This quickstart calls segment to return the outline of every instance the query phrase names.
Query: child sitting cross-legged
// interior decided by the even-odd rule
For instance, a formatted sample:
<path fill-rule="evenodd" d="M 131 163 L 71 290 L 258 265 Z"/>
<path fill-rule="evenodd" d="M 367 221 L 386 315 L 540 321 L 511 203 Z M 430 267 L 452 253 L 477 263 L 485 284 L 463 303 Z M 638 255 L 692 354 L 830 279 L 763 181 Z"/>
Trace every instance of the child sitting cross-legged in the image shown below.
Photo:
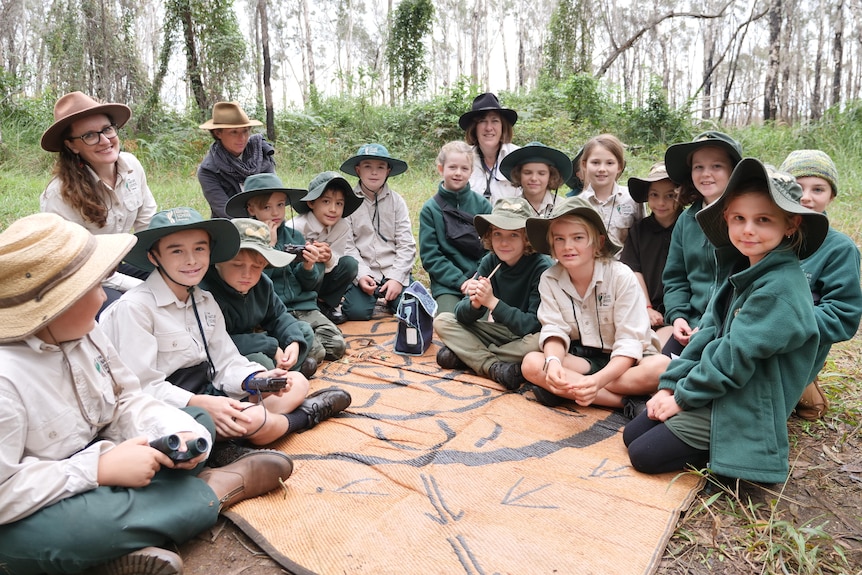
<path fill-rule="evenodd" d="M 106 296 L 101 284 L 135 243 L 135 237 L 127 233 L 93 235 L 82 226 L 46 212 L 22 218 L 0 233 L 0 419 L 3 429 L 0 462 L 0 572 L 22 574 L 57 573 L 181 575 L 182 559 L 169 549 L 214 526 L 221 511 L 231 505 L 275 489 L 292 474 L 293 463 L 283 452 L 256 450 L 219 469 L 202 469 L 215 428 L 211 417 L 200 408 L 176 409 L 141 391 L 139 382 L 94 319 Z M 149 444 L 172 434 L 179 438 L 179 453 L 166 454 Z M 196 450 L 190 454 L 186 444 L 191 441 Z"/>
<path fill-rule="evenodd" d="M 301 373 L 277 368 L 270 370 L 240 354 L 226 331 L 224 317 L 212 294 L 198 287 L 211 264 L 231 260 L 241 245 L 237 228 L 226 219 L 203 220 L 198 212 L 190 208 L 176 208 L 156 213 L 148 230 L 137 232 L 138 242 L 128 255 L 127 260 L 140 268 L 153 270 L 143 284 L 128 291 L 102 314 L 100 321 L 123 359 L 141 379 L 143 390 L 176 407 L 195 406 L 204 407 L 215 422 L 219 439 L 246 439 L 254 445 L 266 445 L 290 433 L 311 427 L 350 406 L 350 394 L 337 388 L 324 389 L 306 397 L 309 382 Z M 250 385 L 252 378 L 286 378 L 284 389 L 271 393 L 261 393 Z"/>
<path fill-rule="evenodd" d="M 434 321 L 434 328 L 444 345 L 437 354 L 437 362 L 442 367 L 450 369 L 462 369 L 468 366 L 479 375 L 489 378 L 510 390 L 517 389 L 524 381 L 521 371 L 521 361 L 528 352 L 538 350 L 538 333 L 541 327 L 536 314 L 540 301 L 538 287 L 541 274 L 552 265 L 549 257 L 533 251 L 525 232 L 526 219 L 532 215 L 528 201 L 522 198 L 505 198 L 498 201 L 490 215 L 477 215 L 474 220 L 476 229 L 489 252 L 480 262 L 475 278 L 468 280 L 465 297 L 456 305 L 454 313 L 446 312 L 439 314 Z"/>
<path fill-rule="evenodd" d="M 321 251 L 319 261 L 324 264 L 324 272 L 317 287 L 318 305 L 322 313 L 336 325 L 342 323 L 347 319 L 341 310 L 342 299 L 358 274 L 358 263 L 354 258 L 345 254 L 351 229 L 346 219 L 362 205 L 363 199 L 356 195 L 348 182 L 332 170 L 316 175 L 310 183 L 307 195 L 290 203 L 297 214 L 291 221 L 291 226 Z"/>
<path fill-rule="evenodd" d="M 212 294 L 224 314 L 226 329 L 241 354 L 269 369 L 297 370 L 308 378 L 316 372 L 317 362 L 308 355 L 314 335 L 310 325 L 293 317 L 275 293 L 270 279 L 263 272 L 267 266 L 282 267 L 292 262 L 296 256 L 269 247 L 270 229 L 264 222 L 248 218 L 239 218 L 232 220 L 240 235 L 240 250 L 232 259 L 212 265 L 200 286 Z"/>

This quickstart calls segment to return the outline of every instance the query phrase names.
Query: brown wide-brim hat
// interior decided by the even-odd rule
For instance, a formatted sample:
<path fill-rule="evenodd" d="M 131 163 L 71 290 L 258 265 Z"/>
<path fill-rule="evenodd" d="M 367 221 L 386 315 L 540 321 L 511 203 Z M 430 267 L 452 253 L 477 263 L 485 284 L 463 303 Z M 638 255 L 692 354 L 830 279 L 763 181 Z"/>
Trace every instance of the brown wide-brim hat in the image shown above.
<path fill-rule="evenodd" d="M 262 126 L 262 122 L 249 118 L 240 106 L 238 102 L 218 102 L 213 106 L 212 117 L 199 127 L 205 130 L 223 129 Z"/>
<path fill-rule="evenodd" d="M 517 111 L 502 107 L 496 95 L 492 93 L 484 93 L 475 97 L 470 110 L 459 117 L 459 125 L 462 130 L 468 130 L 477 117 L 481 117 L 490 112 L 496 112 L 512 126 L 517 122 L 518 116 Z"/>
<path fill-rule="evenodd" d="M 643 178 L 632 177 L 628 179 L 627 186 L 631 197 L 638 203 L 645 203 L 648 199 L 650 185 L 655 182 L 667 179 L 671 181 L 666 169 L 664 162 L 657 162 L 651 167 L 647 176 Z"/>
<path fill-rule="evenodd" d="M 327 171 L 319 174 L 313 178 L 309 185 L 308 193 L 303 197 L 291 202 L 293 209 L 300 214 L 308 214 L 312 208 L 308 206 L 307 202 L 316 200 L 321 197 L 327 189 L 334 189 L 342 192 L 344 199 L 344 206 L 341 218 L 350 216 L 353 213 L 363 204 L 364 199 L 354 193 L 353 189 L 349 182 L 337 172 L 333 171 Z"/>
<path fill-rule="evenodd" d="M 64 95 L 57 100 L 54 107 L 54 122 L 43 134 L 41 138 L 41 147 L 45 150 L 51 152 L 61 152 L 64 146 L 64 136 L 67 130 L 72 123 L 85 117 L 97 114 L 106 114 L 118 128 L 123 127 L 131 116 L 131 110 L 127 105 L 116 103 L 101 103 L 89 96 L 79 91 L 75 91 Z"/>
<path fill-rule="evenodd" d="M 566 215 L 578 216 L 590 222 L 596 229 L 600 235 L 605 237 L 605 242 L 600 254 L 604 257 L 612 256 L 620 251 L 621 247 L 614 243 L 608 235 L 607 230 L 600 214 L 591 205 L 587 200 L 579 196 L 566 197 L 562 202 L 557 203 L 552 212 L 548 218 L 530 217 L 526 223 L 526 232 L 532 246 L 537 252 L 551 255 L 551 249 L 547 238 L 550 225 L 555 220 Z"/>
<path fill-rule="evenodd" d="M 85 294 L 100 283 L 120 262 L 136 242 L 135 236 L 126 233 L 94 235 L 81 226 L 53 213 L 37 213 L 17 220 L 0 234 L 0 343 L 20 340 L 38 332 L 66 311 Z"/>
<path fill-rule="evenodd" d="M 275 192 L 281 192 L 286 195 L 287 203 L 292 205 L 307 194 L 307 190 L 303 189 L 285 187 L 279 177 L 272 173 L 262 173 L 248 176 L 243 184 L 243 191 L 231 197 L 225 205 L 225 213 L 232 218 L 244 218 L 251 217 L 247 209 L 247 203 L 251 198 L 264 195 L 269 195 Z"/>
<path fill-rule="evenodd" d="M 772 200 L 784 211 L 802 216 L 800 231 L 804 240 L 793 247 L 799 259 L 805 259 L 815 252 L 822 244 L 829 230 L 829 224 L 826 215 L 809 209 L 801 205 L 802 188 L 791 174 L 778 171 L 754 158 L 744 158 L 738 163 L 730 177 L 725 191 L 721 197 L 696 214 L 696 219 L 707 238 L 717 248 L 732 245 L 724 215 L 728 200 L 734 197 L 742 187 L 748 188 L 750 184 L 754 183 L 767 189 Z"/>

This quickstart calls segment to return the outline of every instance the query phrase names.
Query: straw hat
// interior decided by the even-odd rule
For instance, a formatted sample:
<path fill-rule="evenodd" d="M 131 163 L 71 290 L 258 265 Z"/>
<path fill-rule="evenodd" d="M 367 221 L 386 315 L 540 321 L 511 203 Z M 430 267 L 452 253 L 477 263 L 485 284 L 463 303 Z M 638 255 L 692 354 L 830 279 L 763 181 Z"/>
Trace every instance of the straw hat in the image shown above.
<path fill-rule="evenodd" d="M 194 208 L 180 207 L 158 212 L 152 217 L 149 228 L 136 232 L 138 242 L 126 257 L 126 261 L 143 270 L 148 271 L 155 269 L 153 264 L 147 256 L 151 248 L 159 239 L 174 233 L 191 229 L 201 229 L 207 232 L 211 238 L 210 263 L 217 263 L 231 259 L 236 255 L 239 249 L 240 240 L 237 230 L 229 220 L 220 218 L 205 220 Z"/>
<path fill-rule="evenodd" d="M 231 197 L 225 205 L 225 213 L 232 218 L 243 218 L 250 217 L 246 206 L 249 199 L 253 197 L 270 194 L 274 192 L 283 192 L 287 197 L 287 202 L 292 204 L 307 194 L 307 189 L 286 188 L 278 176 L 272 173 L 261 173 L 248 176 L 244 182 L 242 192 Z"/>
<path fill-rule="evenodd" d="M 483 237 L 491 225 L 500 229 L 512 231 L 525 228 L 527 219 L 533 216 L 534 212 L 528 201 L 519 197 L 501 198 L 495 204 L 491 214 L 478 214 L 474 216 L 474 226 L 479 237 Z"/>
<path fill-rule="evenodd" d="M 272 267 L 283 267 L 294 261 L 296 255 L 272 248 L 270 244 L 271 233 L 268 225 L 262 221 L 250 218 L 236 218 L 231 221 L 238 231 L 240 240 L 239 250 L 249 249 L 257 252 L 263 256 Z"/>
<path fill-rule="evenodd" d="M 621 247 L 615 244 L 608 235 L 602 216 L 590 204 L 587 200 L 579 196 L 573 196 L 566 198 L 557 204 L 548 218 L 530 217 L 526 223 L 526 231 L 531 244 L 536 251 L 541 253 L 550 254 L 551 250 L 547 237 L 550 225 L 554 220 L 566 215 L 572 215 L 581 217 L 590 222 L 605 239 L 601 256 L 611 256 L 620 251 Z"/>
<path fill-rule="evenodd" d="M 0 234 L 0 343 L 20 340 L 39 331 L 67 310 L 86 293 L 101 282 L 119 263 L 137 240 L 130 234 L 110 234 L 94 235 L 81 226 L 52 213 L 38 213 L 17 220 Z"/>
<path fill-rule="evenodd" d="M 463 114 L 459 118 L 459 125 L 464 131 L 468 130 L 476 117 L 482 116 L 491 111 L 499 113 L 510 125 L 514 125 L 517 121 L 518 115 L 516 111 L 502 107 L 496 95 L 492 93 L 484 93 L 475 97 L 472 103 L 471 110 Z"/>
<path fill-rule="evenodd" d="M 54 107 L 54 122 L 43 134 L 41 140 L 41 147 L 45 150 L 51 152 L 61 152 L 64 145 L 64 135 L 69 126 L 74 122 L 84 117 L 99 114 L 104 114 L 111 118 L 112 122 L 119 128 L 123 127 L 132 115 L 129 107 L 123 104 L 115 103 L 101 103 L 78 90 L 64 95 L 57 100 Z"/>
<path fill-rule="evenodd" d="M 385 146 L 375 143 L 361 145 L 356 155 L 351 157 L 342 164 L 340 168 L 342 172 L 352 175 L 356 175 L 355 167 L 363 160 L 381 160 L 387 162 L 391 168 L 390 177 L 402 174 L 407 171 L 408 167 L 407 163 L 402 160 L 398 159 L 392 157 Z"/>
<path fill-rule="evenodd" d="M 778 171 L 754 158 L 744 158 L 739 162 L 731 175 L 724 193 L 719 199 L 697 213 L 696 218 L 709 241 L 718 248 L 731 245 L 727 225 L 724 218 L 724 212 L 728 199 L 734 197 L 742 185 L 747 186 L 753 182 L 767 188 L 772 200 L 784 211 L 802 216 L 801 231 L 803 241 L 794 247 L 799 259 L 805 259 L 818 249 L 826 237 L 829 227 L 828 219 L 825 215 L 804 207 L 799 203 L 802 195 L 802 188 L 791 174 Z"/>
<path fill-rule="evenodd" d="M 262 122 L 256 120 L 250 119 L 240 106 L 239 103 L 235 102 L 217 102 L 213 107 L 211 119 L 207 120 L 204 124 L 200 125 L 200 129 L 209 130 L 228 128 L 234 128 L 262 126 Z"/>
<path fill-rule="evenodd" d="M 308 193 L 303 197 L 291 203 L 294 210 L 300 214 L 305 214 L 311 211 L 311 209 L 306 202 L 315 200 L 322 196 L 324 192 L 327 188 L 340 190 L 344 197 L 344 205 L 342 217 L 348 217 L 360 207 L 364 201 L 362 197 L 356 195 L 348 181 L 342 177 L 335 171 L 327 171 L 319 174 L 313 178 L 309 185 Z"/>
<path fill-rule="evenodd" d="M 670 180 L 664 162 L 657 162 L 651 166 L 647 176 L 643 178 L 632 177 L 628 179 L 628 189 L 631 196 L 636 202 L 641 203 L 647 202 L 649 193 L 650 184 L 666 179 Z"/>

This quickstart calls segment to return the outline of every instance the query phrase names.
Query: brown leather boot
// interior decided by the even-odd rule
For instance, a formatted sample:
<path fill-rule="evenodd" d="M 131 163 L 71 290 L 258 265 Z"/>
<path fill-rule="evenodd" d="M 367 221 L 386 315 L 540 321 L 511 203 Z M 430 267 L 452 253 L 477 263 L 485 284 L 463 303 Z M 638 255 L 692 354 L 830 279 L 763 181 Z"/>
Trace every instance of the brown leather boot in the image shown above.
<path fill-rule="evenodd" d="M 285 480 L 292 474 L 293 464 L 290 458 L 282 452 L 271 450 L 256 450 L 240 457 L 232 463 L 216 469 L 206 468 L 198 474 L 199 478 L 205 481 L 218 497 L 220 505 L 219 512 L 236 503 L 267 493 L 279 487 L 279 480 Z"/>

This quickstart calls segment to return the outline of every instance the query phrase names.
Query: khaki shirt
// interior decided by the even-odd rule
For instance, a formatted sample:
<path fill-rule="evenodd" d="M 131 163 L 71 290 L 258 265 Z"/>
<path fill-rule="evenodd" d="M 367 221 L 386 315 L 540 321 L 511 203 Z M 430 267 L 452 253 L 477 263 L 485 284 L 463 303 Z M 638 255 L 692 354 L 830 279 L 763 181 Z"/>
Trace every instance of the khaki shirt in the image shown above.
<path fill-rule="evenodd" d="M 644 205 L 637 202 L 629 195 L 628 188 L 616 183 L 614 189 L 608 199 L 602 202 L 596 198 L 594 191 L 590 185 L 579 195 L 588 200 L 591 205 L 601 216 L 610 237 L 621 249 L 625 244 L 629 229 L 638 221 L 642 220 L 645 215 Z M 614 256 L 618 261 L 621 251 Z"/>
<path fill-rule="evenodd" d="M 351 232 L 350 224 L 343 218 L 339 219 L 334 226 L 324 226 L 310 211 L 309 213 L 296 215 L 287 225 L 302 234 L 307 241 L 314 242 L 323 242 L 328 244 L 332 253 L 330 260 L 325 265 L 325 273 L 329 272 L 336 267 L 341 256 L 345 254 L 348 242 L 348 237 Z"/>

